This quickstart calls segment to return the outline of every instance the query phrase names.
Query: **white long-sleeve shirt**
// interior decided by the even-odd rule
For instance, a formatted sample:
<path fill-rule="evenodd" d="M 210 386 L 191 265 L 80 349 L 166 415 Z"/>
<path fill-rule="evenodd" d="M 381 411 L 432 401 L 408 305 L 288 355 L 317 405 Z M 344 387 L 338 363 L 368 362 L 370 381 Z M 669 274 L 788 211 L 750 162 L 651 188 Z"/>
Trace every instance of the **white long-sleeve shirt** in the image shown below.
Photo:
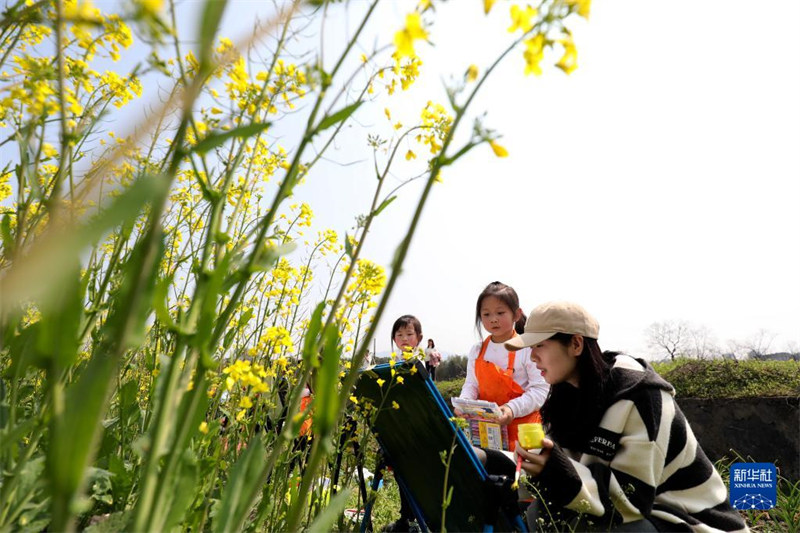
<path fill-rule="evenodd" d="M 517 351 L 515 356 L 513 378 L 515 382 L 519 384 L 524 391 L 522 395 L 507 402 L 516 418 L 525 416 L 541 408 L 547 397 L 549 390 L 549 386 L 543 378 L 530 357 L 530 348 L 524 348 Z M 475 370 L 475 364 L 481 349 L 482 343 L 478 343 L 471 348 L 468 355 L 467 374 L 460 396 L 465 399 L 478 399 L 479 388 Z M 496 364 L 503 372 L 508 368 L 508 351 L 502 343 L 495 343 L 490 340 L 483 358 L 488 362 Z"/>

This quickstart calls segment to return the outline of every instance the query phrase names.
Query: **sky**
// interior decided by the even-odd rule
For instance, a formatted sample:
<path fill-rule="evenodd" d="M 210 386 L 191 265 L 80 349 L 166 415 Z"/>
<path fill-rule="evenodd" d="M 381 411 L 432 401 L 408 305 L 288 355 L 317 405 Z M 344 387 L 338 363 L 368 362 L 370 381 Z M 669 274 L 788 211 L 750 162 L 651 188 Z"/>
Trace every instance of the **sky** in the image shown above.
<path fill-rule="evenodd" d="M 508 56 L 473 102 L 471 117 L 485 113 L 484 125 L 498 132 L 510 156 L 498 159 L 485 144 L 444 170 L 442 183 L 435 184 L 374 343 L 379 353 L 390 350 L 390 325 L 399 315 L 414 314 L 422 321 L 424 337 L 433 339 L 444 354 L 465 354 L 479 338 L 474 326 L 475 299 L 489 282 L 499 280 L 517 289 L 524 312 L 548 300 L 572 300 L 581 304 L 600 321 L 600 346 L 654 359 L 659 356 L 647 346 L 645 329 L 654 322 L 679 319 L 708 328 L 723 348 L 730 340 L 745 341 L 764 329 L 772 339 L 771 352 L 800 346 L 800 67 L 800 1 L 770 0 L 755 4 L 738 0 L 616 0 L 594 3 L 588 21 L 576 17 L 570 25 L 578 48 L 578 69 L 568 76 L 553 66 L 561 53 L 546 56 L 543 76 L 525 76 L 521 50 Z M 394 119 L 411 125 L 427 101 L 447 103 L 443 82 L 475 63 L 482 73 L 509 41 L 509 4 L 498 0 L 488 18 L 484 16 L 481 1 L 438 2 L 429 44 L 416 44 L 424 65 L 412 89 L 364 105 L 292 200 L 308 202 L 315 210 L 314 231 L 331 227 L 343 234 L 352 227 L 355 215 L 367 211 L 375 182 L 366 135 L 393 131 L 382 110 L 389 108 Z M 422 183 L 416 181 L 400 189 L 397 200 L 377 218 L 363 255 L 388 267 L 417 204 Z M 389 42 L 415 2 L 382 2 L 356 56 L 371 51 L 372 42 Z M 332 3 L 324 37 L 327 64 L 354 26 L 366 2 Z M 265 1 L 230 0 L 220 33 L 238 41 L 269 8 Z M 416 162 L 401 161 L 390 178 L 395 185 L 418 173 L 424 163 L 421 150 L 410 145 L 420 156 Z M 201 1 L 182 0 L 179 24 L 195 24 Z M 301 130 L 290 122 L 282 130 L 288 147 Z M 319 37 L 311 25 L 302 34 L 316 44 Z"/>
<path fill-rule="evenodd" d="M 391 322 L 404 313 L 419 317 L 425 334 L 446 354 L 465 354 L 479 338 L 474 326 L 475 301 L 486 284 L 497 279 L 516 288 L 525 312 L 548 300 L 572 300 L 585 306 L 600 322 L 600 346 L 649 358 L 661 356 L 647 345 L 646 328 L 655 321 L 682 320 L 707 328 L 723 350 L 731 340 L 743 342 L 766 330 L 774 352 L 800 345 L 800 72 L 800 4 L 791 0 L 754 4 L 741 1 L 595 1 L 588 21 L 576 18 L 571 25 L 578 48 L 578 69 L 569 76 L 550 66 L 542 76 L 525 76 L 521 51 L 508 56 L 473 103 L 474 113 L 487 113 L 484 124 L 498 132 L 510 156 L 500 159 L 483 145 L 443 172 L 443 182 L 434 187 L 398 282 L 378 329 L 375 343 L 378 353 L 389 351 Z M 430 28 L 430 44 L 416 45 L 424 63 L 419 81 L 401 96 L 375 100 L 370 110 L 361 109 L 332 152 L 295 196 L 315 207 L 317 228 L 332 227 L 344 233 L 369 204 L 374 183 L 371 159 L 364 155 L 367 133 L 391 130 L 382 112 L 384 105 L 396 120 L 415 120 L 426 101 L 446 102 L 442 81 L 461 74 L 474 62 L 482 72 L 508 41 L 509 4 L 498 2 L 487 19 L 477 1 L 436 4 L 435 24 Z M 403 186 L 397 200 L 377 219 L 363 255 L 388 266 L 417 204 L 421 184 Z M 334 9 L 324 37 L 333 46 L 351 32 L 363 2 Z M 377 9 L 378 37 L 385 41 L 415 4 L 389 1 Z M 250 24 L 258 3 L 233 1 L 222 29 L 230 34 Z M 402 164 L 392 179 L 398 184 L 415 172 Z M 559 59 L 557 54 L 546 58 L 551 65 Z"/>
<path fill-rule="evenodd" d="M 652 358 L 660 356 L 647 346 L 645 329 L 655 321 L 682 320 L 708 328 L 723 349 L 731 341 L 746 341 L 765 329 L 772 339 L 771 352 L 800 344 L 800 77 L 800 2 L 774 0 L 757 6 L 767 19 L 759 19 L 748 2 L 630 1 L 594 2 L 589 21 L 575 20 L 572 27 L 578 48 L 578 69 L 569 76 L 551 67 L 540 77 L 523 75 L 522 53 L 509 56 L 474 104 L 475 111 L 487 111 L 486 125 L 498 131 L 510 156 L 498 160 L 485 145 L 444 171 L 443 182 L 435 186 L 377 335 L 377 352 L 390 350 L 390 327 L 396 317 L 410 312 L 421 319 L 424 334 L 446 353 L 465 354 L 479 338 L 474 326 L 475 301 L 486 284 L 497 279 L 517 289 L 524 312 L 548 300 L 575 300 L 600 321 L 600 346 Z M 483 69 L 507 41 L 508 6 L 499 1 L 488 21 L 477 4 L 451 2 L 437 7 L 437 22 L 431 30 L 432 45 L 418 46 L 424 75 L 404 98 L 405 105 L 387 98 L 393 117 L 413 116 L 427 99 L 445 102 L 442 80 L 451 74 L 460 76 L 471 62 Z M 347 167 L 331 165 L 328 176 L 297 195 L 313 203 L 320 223 L 347 228 L 354 210 L 365 209 L 371 193 L 371 162 L 348 157 L 348 143 L 363 145 L 366 134 L 354 132 L 333 158 Z M 419 188 L 411 184 L 378 220 L 364 255 L 388 265 L 417 201 Z M 406 6 L 394 4 L 380 14 L 388 27 L 399 27 Z M 358 115 L 361 126 L 381 128 L 380 116 Z"/>

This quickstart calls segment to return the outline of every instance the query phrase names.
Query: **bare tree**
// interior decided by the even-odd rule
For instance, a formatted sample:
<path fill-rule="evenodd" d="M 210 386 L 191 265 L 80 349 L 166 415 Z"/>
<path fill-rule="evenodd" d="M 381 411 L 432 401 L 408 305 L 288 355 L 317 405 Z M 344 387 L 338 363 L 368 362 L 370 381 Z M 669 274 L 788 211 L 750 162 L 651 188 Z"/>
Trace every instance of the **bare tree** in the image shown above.
<path fill-rule="evenodd" d="M 679 320 L 668 320 L 661 322 L 656 322 L 650 325 L 645 332 L 647 340 L 648 346 L 659 351 L 665 351 L 669 356 L 672 361 L 677 357 L 689 355 L 690 349 L 690 333 L 691 329 L 687 321 Z"/>
<path fill-rule="evenodd" d="M 743 359 L 747 358 L 748 349 L 743 342 L 733 339 L 727 340 L 727 351 L 726 356 L 731 356 L 735 359 Z"/>
<path fill-rule="evenodd" d="M 689 338 L 689 352 L 691 356 L 698 359 L 713 358 L 721 355 L 721 351 L 717 343 L 713 333 L 707 326 L 703 325 L 690 327 L 688 332 Z"/>
<path fill-rule="evenodd" d="M 790 354 L 791 359 L 795 361 L 800 361 L 800 346 L 797 342 L 793 341 L 789 341 L 787 345 L 786 351 Z"/>
<path fill-rule="evenodd" d="M 775 334 L 764 329 L 761 329 L 753 335 L 744 341 L 743 345 L 747 349 L 747 353 L 750 358 L 763 360 L 770 352 L 770 348 L 775 338 Z"/>

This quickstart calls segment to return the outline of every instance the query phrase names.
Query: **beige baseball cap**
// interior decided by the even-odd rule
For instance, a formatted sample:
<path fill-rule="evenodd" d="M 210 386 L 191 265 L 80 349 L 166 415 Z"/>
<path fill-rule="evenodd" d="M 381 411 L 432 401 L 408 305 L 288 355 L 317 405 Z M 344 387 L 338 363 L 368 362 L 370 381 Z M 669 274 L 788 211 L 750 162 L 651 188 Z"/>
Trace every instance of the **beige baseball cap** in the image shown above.
<path fill-rule="evenodd" d="M 598 339 L 599 331 L 599 325 L 596 319 L 589 314 L 584 308 L 577 304 L 569 302 L 557 301 L 542 304 L 533 309 L 527 319 L 523 334 L 511 338 L 504 346 L 511 351 L 538 344 L 558 333 L 577 334 L 594 339 Z"/>

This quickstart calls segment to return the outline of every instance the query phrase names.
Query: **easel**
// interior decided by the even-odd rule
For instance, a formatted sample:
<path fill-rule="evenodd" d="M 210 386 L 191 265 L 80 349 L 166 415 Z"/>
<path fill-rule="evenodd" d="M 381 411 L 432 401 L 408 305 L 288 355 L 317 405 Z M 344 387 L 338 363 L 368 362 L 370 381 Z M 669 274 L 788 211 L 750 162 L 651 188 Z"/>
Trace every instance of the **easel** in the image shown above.
<path fill-rule="evenodd" d="M 444 525 L 448 531 L 527 530 L 519 511 L 516 492 L 510 488 L 511 480 L 503 476 L 489 476 L 477 457 L 465 435 L 451 420 L 452 413 L 420 361 L 384 364 L 363 371 L 356 385 L 355 395 L 361 405 L 371 404 L 377 412 L 372 415 L 371 430 L 379 443 L 384 463 L 390 465 L 400 488 L 405 494 L 423 531 L 441 531 Z M 372 503 L 368 499 L 361 527 L 362 533 L 372 530 L 371 517 Z M 378 468 L 372 482 L 373 491 L 377 490 L 383 475 L 383 468 Z M 448 504 L 442 521 L 442 505 L 449 500 Z"/>

